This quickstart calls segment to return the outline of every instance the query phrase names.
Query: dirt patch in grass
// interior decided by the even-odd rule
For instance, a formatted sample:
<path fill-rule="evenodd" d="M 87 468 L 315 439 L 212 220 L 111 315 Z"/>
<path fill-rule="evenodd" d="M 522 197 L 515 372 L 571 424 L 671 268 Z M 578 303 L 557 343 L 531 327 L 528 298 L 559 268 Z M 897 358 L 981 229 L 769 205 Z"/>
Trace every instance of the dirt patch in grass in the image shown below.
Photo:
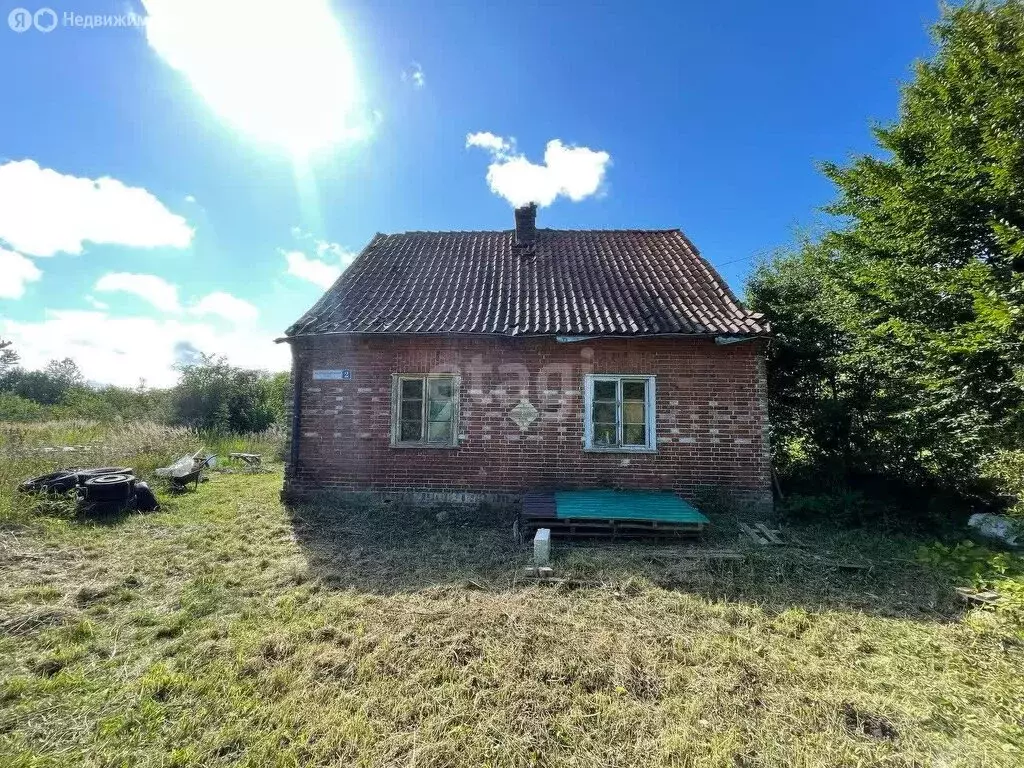
<path fill-rule="evenodd" d="M 326 494 L 308 503 L 288 509 L 292 526 L 281 531 L 282 536 L 300 546 L 314 575 L 329 587 L 385 594 L 443 586 L 465 589 L 503 589 L 513 586 L 524 562 L 522 546 L 513 540 L 509 511 L 487 506 L 475 508 L 419 510 L 388 500 L 371 497 L 338 497 Z"/>
<path fill-rule="evenodd" d="M 759 547 L 744 537 L 734 516 L 720 516 L 701 546 L 743 551 L 745 561 L 695 561 L 678 557 L 681 542 L 608 543 L 555 541 L 557 581 L 551 588 L 560 595 L 574 590 L 607 587 L 624 597 L 637 596 L 652 588 L 701 595 L 711 600 L 755 603 L 779 615 L 778 629 L 798 638 L 809 626 L 808 612 L 830 608 L 862 611 L 885 617 L 937 621 L 959 621 L 965 609 L 944 577 L 920 566 L 913 558 L 918 541 L 820 527 L 787 531 L 788 540 L 801 546 Z M 299 546 L 307 559 L 308 573 L 327 587 L 384 595 L 432 589 L 503 591 L 532 585 L 522 570 L 529 561 L 529 548 L 512 540 L 512 511 L 492 507 L 421 510 L 371 496 L 324 496 L 288 509 L 292 525 L 280 535 Z M 870 563 L 869 569 L 849 569 L 849 562 Z"/>
<path fill-rule="evenodd" d="M 844 723 L 848 731 L 865 735 L 875 739 L 893 741 L 899 736 L 898 732 L 889 720 L 880 716 L 860 712 L 849 702 L 843 704 L 842 711 Z"/>

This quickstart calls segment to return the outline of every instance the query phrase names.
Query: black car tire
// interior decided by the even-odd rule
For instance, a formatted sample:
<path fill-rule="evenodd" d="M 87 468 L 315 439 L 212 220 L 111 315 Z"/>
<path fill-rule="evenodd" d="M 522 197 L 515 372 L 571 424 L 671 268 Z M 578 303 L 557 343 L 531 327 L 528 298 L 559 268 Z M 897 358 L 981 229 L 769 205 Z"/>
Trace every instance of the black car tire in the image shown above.
<path fill-rule="evenodd" d="M 133 475 L 133 469 L 124 467 L 101 467 L 97 468 L 83 468 L 74 471 L 78 478 L 78 483 L 84 485 L 88 479 L 99 476 L 116 474 Z"/>
<path fill-rule="evenodd" d="M 89 502 L 125 501 L 131 497 L 136 480 L 133 476 L 121 473 L 115 473 L 90 477 L 85 481 L 86 497 Z"/>
<path fill-rule="evenodd" d="M 77 470 L 63 470 L 33 478 L 22 482 L 18 487 L 21 492 L 41 492 L 55 494 L 64 494 L 70 492 L 78 483 Z"/>

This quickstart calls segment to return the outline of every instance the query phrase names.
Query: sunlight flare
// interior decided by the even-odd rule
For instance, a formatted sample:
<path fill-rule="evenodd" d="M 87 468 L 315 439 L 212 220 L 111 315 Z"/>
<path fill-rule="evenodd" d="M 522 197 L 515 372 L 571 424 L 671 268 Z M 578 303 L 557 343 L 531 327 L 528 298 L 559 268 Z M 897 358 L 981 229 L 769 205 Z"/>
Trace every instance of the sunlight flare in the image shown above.
<path fill-rule="evenodd" d="M 373 124 L 361 107 L 358 83 L 349 46 L 338 23 L 325 0 L 295 0 L 289 3 L 253 3 L 243 0 L 143 0 L 148 15 L 147 38 L 153 49 L 171 66 L 186 76 L 197 93 L 226 121 L 257 140 L 278 145 L 299 156 L 333 144 L 366 138 Z"/>

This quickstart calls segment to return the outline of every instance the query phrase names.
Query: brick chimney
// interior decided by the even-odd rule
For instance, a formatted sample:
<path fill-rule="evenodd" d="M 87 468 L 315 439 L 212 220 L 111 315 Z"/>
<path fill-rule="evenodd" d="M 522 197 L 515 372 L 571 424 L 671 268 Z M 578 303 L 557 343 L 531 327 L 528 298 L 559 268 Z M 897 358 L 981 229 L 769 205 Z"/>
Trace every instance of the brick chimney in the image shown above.
<path fill-rule="evenodd" d="M 535 239 L 536 231 L 536 217 L 537 207 L 536 203 L 532 203 L 515 209 L 515 244 L 518 246 L 527 246 L 532 245 Z"/>

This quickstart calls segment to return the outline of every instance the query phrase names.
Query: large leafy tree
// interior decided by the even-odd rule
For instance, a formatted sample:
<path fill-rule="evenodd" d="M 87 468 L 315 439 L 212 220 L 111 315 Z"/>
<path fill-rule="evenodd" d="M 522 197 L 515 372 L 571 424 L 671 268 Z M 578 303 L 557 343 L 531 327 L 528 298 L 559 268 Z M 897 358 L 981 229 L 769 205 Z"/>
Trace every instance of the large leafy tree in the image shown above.
<path fill-rule="evenodd" d="M 202 355 L 200 361 L 180 366 L 180 382 L 169 392 L 170 420 L 187 426 L 219 432 L 252 432 L 267 429 L 280 417 L 283 407 L 281 379 L 260 371 L 244 369 L 232 366 L 222 357 Z"/>
<path fill-rule="evenodd" d="M 866 474 L 891 477 L 913 484 L 966 487 L 984 456 L 1021 440 L 1024 421 L 1024 2 L 1008 0 L 1000 3 L 974 2 L 945 11 L 935 30 L 939 49 L 931 60 L 917 64 L 914 80 L 903 90 L 899 121 L 874 130 L 881 153 L 823 168 L 837 186 L 837 199 L 829 209 L 843 225 L 758 270 L 749 285 L 750 302 L 773 318 L 780 336 L 772 352 L 771 386 L 781 463 L 799 463 L 844 481 Z"/>

